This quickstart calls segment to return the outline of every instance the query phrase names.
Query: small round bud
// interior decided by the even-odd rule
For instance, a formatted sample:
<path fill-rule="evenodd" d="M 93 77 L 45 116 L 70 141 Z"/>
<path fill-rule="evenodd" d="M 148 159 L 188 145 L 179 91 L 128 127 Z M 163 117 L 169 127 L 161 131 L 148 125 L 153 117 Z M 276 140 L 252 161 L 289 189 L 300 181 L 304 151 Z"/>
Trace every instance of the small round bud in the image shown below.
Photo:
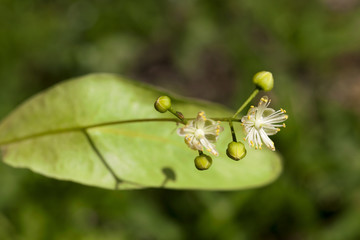
<path fill-rule="evenodd" d="M 200 154 L 202 155 L 197 156 L 194 161 L 195 163 L 196 168 L 199 170 L 207 170 L 212 164 L 212 158 L 209 156 L 204 154 Z"/>
<path fill-rule="evenodd" d="M 171 99 L 167 96 L 160 96 L 156 101 L 154 104 L 155 109 L 159 112 L 161 113 L 165 113 L 171 106 Z"/>
<path fill-rule="evenodd" d="M 226 152 L 228 157 L 232 159 L 237 161 L 245 157 L 246 155 L 246 150 L 244 144 L 240 142 L 230 142 L 228 145 L 227 151 Z"/>
<path fill-rule="evenodd" d="M 271 72 L 263 71 L 256 73 L 253 78 L 253 83 L 260 89 L 266 91 L 271 91 L 274 85 L 274 81 L 273 76 Z"/>

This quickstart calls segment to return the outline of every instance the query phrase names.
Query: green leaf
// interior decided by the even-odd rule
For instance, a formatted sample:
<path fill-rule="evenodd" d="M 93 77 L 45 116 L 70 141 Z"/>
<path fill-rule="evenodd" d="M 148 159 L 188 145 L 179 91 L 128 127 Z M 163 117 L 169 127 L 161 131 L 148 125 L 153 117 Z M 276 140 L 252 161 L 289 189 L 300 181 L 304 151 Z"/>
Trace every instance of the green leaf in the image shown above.
<path fill-rule="evenodd" d="M 232 137 L 226 122 L 222 124 L 225 129 L 216 145 L 221 156 L 213 158 L 213 164 L 209 170 L 199 172 L 194 165 L 194 159 L 198 154 L 186 146 L 184 139 L 176 134 L 177 123 L 166 121 L 136 121 L 140 119 L 168 118 L 175 119 L 167 113 L 161 114 L 154 110 L 153 103 L 163 92 L 146 85 L 127 80 L 117 76 L 106 74 L 94 74 L 61 83 L 31 98 L 11 113 L 0 125 L 0 143 L 3 162 L 15 167 L 28 168 L 35 172 L 51 177 L 63 180 L 68 180 L 88 185 L 113 189 L 126 189 L 150 187 L 161 187 L 179 189 L 227 190 L 251 188 L 267 184 L 276 179 L 281 171 L 281 163 L 279 155 L 268 150 L 255 151 L 247 146 L 248 155 L 241 161 L 233 161 L 226 156 L 226 148 Z M 228 109 L 216 104 L 172 96 L 172 105 L 187 117 L 195 117 L 200 110 L 204 110 L 208 117 L 225 117 L 233 115 Z M 243 137 L 238 123 L 234 123 L 239 135 Z M 98 153 L 93 149 L 92 144 L 98 149 Z M 88 136 L 83 128 L 90 126 L 87 130 Z"/>

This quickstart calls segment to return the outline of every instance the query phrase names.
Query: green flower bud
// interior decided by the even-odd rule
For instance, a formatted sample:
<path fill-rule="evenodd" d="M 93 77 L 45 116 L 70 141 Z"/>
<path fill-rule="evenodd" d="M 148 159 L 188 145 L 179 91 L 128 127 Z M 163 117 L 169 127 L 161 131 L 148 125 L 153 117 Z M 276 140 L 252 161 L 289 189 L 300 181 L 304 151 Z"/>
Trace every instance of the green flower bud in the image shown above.
<path fill-rule="evenodd" d="M 194 161 L 195 163 L 196 168 L 199 170 L 207 170 L 212 164 L 212 158 L 209 156 L 204 154 L 200 154 L 202 155 L 197 156 Z"/>
<path fill-rule="evenodd" d="M 159 112 L 161 113 L 165 113 L 171 106 L 171 99 L 167 96 L 160 96 L 156 101 L 154 104 L 155 109 Z"/>
<path fill-rule="evenodd" d="M 271 72 L 263 71 L 256 73 L 253 78 L 253 83 L 260 89 L 266 91 L 271 91 L 274 85 L 274 81 L 273 76 Z"/>
<path fill-rule="evenodd" d="M 232 159 L 237 161 L 245 157 L 246 155 L 246 150 L 244 144 L 240 142 L 230 142 L 228 145 L 227 151 L 226 152 L 228 157 Z"/>

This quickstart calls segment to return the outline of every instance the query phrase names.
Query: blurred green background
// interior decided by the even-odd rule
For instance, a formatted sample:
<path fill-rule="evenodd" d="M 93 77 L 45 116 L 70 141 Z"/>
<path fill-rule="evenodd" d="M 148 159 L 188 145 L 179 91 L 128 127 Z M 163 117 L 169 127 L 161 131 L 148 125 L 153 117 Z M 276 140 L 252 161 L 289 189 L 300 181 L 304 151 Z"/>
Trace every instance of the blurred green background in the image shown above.
<path fill-rule="evenodd" d="M 221 0 L 99 0 L 95 1 L 79 0 L 0 0 L 0 114 L 1 118 L 30 96 L 65 79 L 93 72 L 112 72 L 165 88 L 184 95 L 215 101 L 236 109 L 253 89 L 251 78 L 257 71 L 268 70 L 273 72 L 275 79 L 275 89 L 269 94 L 274 108 L 284 107 L 289 113 L 288 127 L 273 138 L 284 159 L 284 171 L 281 177 L 271 185 L 257 189 L 235 192 L 178 191 L 171 190 L 109 191 L 50 179 L 23 169 L 14 169 L 0 162 L 0 239 L 77 239 L 81 240 L 104 239 L 340 239 L 360 239 L 360 4 L 358 0 L 287 1 Z"/>

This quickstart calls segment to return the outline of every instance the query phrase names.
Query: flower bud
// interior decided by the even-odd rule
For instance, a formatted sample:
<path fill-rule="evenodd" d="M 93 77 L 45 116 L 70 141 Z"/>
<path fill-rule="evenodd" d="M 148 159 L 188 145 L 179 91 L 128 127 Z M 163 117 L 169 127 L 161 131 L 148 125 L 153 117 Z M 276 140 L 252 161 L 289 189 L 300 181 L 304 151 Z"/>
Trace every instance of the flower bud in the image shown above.
<path fill-rule="evenodd" d="M 196 168 L 199 170 L 206 170 L 211 166 L 212 162 L 212 158 L 209 156 L 204 154 L 200 154 L 202 155 L 197 156 L 194 161 L 195 163 Z"/>
<path fill-rule="evenodd" d="M 273 76 L 271 72 L 263 71 L 256 73 L 253 78 L 253 82 L 257 87 L 258 88 L 265 91 L 271 91 L 274 85 L 274 81 Z"/>
<path fill-rule="evenodd" d="M 245 157 L 246 155 L 246 150 L 244 144 L 240 142 L 230 142 L 228 145 L 227 151 L 226 152 L 228 157 L 232 159 L 237 161 Z"/>
<path fill-rule="evenodd" d="M 155 109 L 159 112 L 161 113 L 165 113 L 171 106 L 171 99 L 167 96 L 160 96 L 156 101 L 154 104 Z"/>

